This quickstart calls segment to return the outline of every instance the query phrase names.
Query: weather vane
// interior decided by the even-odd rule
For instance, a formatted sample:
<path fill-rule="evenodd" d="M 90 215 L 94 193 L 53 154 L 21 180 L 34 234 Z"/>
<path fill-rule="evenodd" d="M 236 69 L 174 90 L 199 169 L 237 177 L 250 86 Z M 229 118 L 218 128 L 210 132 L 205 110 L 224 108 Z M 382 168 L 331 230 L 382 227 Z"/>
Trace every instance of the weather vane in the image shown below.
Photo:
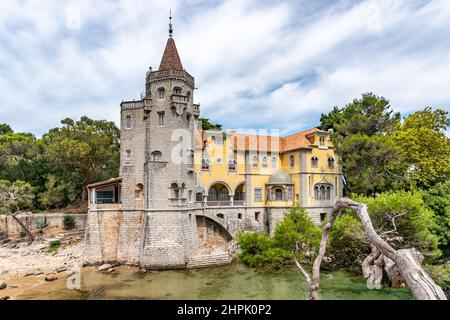
<path fill-rule="evenodd" d="M 169 22 L 170 20 L 169 25 L 169 37 L 172 37 L 173 32 L 172 21 L 171 10 L 170 8 Z"/>

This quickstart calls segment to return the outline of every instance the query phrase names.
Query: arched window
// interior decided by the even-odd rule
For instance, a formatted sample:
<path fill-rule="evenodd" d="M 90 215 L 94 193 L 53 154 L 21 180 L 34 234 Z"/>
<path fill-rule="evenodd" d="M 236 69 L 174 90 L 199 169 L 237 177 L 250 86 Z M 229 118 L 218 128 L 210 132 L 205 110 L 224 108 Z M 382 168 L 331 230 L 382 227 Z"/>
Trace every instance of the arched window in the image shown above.
<path fill-rule="evenodd" d="M 162 153 L 159 151 L 154 151 L 152 154 L 152 161 L 161 161 L 162 159 Z"/>
<path fill-rule="evenodd" d="M 219 200 L 222 201 L 228 201 L 229 199 L 229 192 L 227 188 L 226 187 L 222 187 L 220 190 L 219 195 Z"/>
<path fill-rule="evenodd" d="M 277 188 L 275 191 L 275 200 L 278 201 L 282 201 L 283 199 L 283 190 L 281 188 Z"/>
<path fill-rule="evenodd" d="M 314 196 L 316 200 L 331 200 L 332 185 L 328 184 L 316 184 L 314 187 Z"/>
<path fill-rule="evenodd" d="M 210 188 L 208 192 L 208 201 L 217 201 L 217 193 L 215 189 L 214 188 Z"/>
<path fill-rule="evenodd" d="M 223 219 L 224 219 L 224 215 L 220 213 L 216 215 L 218 216 L 216 217 Z"/>
<path fill-rule="evenodd" d="M 312 167 L 318 167 L 319 161 L 318 157 L 315 156 L 311 158 L 311 163 Z"/>
<path fill-rule="evenodd" d="M 319 200 L 325 200 L 325 186 L 321 185 L 319 189 Z"/>
<path fill-rule="evenodd" d="M 330 168 L 334 168 L 334 161 L 335 161 L 333 157 L 328 157 L 328 167 Z"/>
<path fill-rule="evenodd" d="M 238 219 L 242 219 L 242 213 L 238 213 Z"/>
<path fill-rule="evenodd" d="M 173 92 L 175 95 L 181 95 L 182 89 L 179 87 L 174 87 Z"/>
<path fill-rule="evenodd" d="M 189 102 L 191 97 L 191 93 L 192 92 L 188 91 L 186 97 L 187 95 L 187 102 Z"/>
<path fill-rule="evenodd" d="M 165 89 L 163 88 L 159 88 L 158 91 L 158 95 L 159 99 L 163 99 L 165 96 Z"/>
<path fill-rule="evenodd" d="M 315 199 L 319 199 L 319 186 L 316 185 L 314 188 L 314 195 Z"/>
<path fill-rule="evenodd" d="M 178 199 L 180 196 L 180 191 L 177 184 L 176 183 L 172 183 L 171 187 L 172 197 L 173 198 Z"/>

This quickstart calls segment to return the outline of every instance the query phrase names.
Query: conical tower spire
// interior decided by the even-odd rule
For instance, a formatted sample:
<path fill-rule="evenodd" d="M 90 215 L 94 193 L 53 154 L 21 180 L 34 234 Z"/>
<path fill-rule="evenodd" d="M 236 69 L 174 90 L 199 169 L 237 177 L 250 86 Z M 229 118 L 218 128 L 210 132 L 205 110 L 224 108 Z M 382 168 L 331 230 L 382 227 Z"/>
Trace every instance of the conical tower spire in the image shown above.
<path fill-rule="evenodd" d="M 176 70 L 183 71 L 183 67 L 176 47 L 175 42 L 172 36 L 173 34 L 171 11 L 170 12 L 169 21 L 170 19 L 169 28 L 169 38 L 166 45 L 161 62 L 159 67 L 159 71 L 166 70 Z"/>

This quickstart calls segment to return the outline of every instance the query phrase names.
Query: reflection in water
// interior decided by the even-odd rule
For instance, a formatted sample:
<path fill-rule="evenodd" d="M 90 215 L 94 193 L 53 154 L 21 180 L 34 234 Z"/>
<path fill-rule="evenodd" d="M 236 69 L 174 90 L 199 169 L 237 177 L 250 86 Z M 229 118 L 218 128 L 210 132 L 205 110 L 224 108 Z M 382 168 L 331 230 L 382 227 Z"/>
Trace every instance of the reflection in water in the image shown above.
<path fill-rule="evenodd" d="M 152 271 L 146 274 L 139 273 L 136 268 L 126 267 L 119 267 L 117 273 L 109 274 L 96 272 L 94 268 L 86 268 L 82 271 L 80 289 L 68 289 L 66 285 L 66 279 L 60 279 L 54 282 L 42 284 L 23 293 L 16 299 L 264 299 L 306 299 L 307 293 L 304 278 L 294 269 L 289 269 L 277 272 L 268 272 L 256 271 L 241 264 L 236 263 L 232 265 L 214 268 L 187 270 Z M 360 277 L 353 277 L 342 272 L 322 273 L 320 294 L 322 299 L 413 299 L 409 289 L 396 289 L 368 290 L 365 285 L 365 281 Z"/>

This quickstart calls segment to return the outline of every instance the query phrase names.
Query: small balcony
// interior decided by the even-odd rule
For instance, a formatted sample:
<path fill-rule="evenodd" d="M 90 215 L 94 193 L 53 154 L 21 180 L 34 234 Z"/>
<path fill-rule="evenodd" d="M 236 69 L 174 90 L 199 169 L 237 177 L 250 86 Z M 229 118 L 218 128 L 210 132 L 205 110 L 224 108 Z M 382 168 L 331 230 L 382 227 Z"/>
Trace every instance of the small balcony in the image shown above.
<path fill-rule="evenodd" d="M 231 201 L 227 200 L 229 201 L 207 201 L 206 204 L 208 206 L 214 207 L 215 206 L 231 206 Z"/>
<path fill-rule="evenodd" d="M 187 103 L 188 101 L 188 97 L 183 95 L 180 95 L 172 94 L 170 98 L 171 102 L 182 103 Z"/>

